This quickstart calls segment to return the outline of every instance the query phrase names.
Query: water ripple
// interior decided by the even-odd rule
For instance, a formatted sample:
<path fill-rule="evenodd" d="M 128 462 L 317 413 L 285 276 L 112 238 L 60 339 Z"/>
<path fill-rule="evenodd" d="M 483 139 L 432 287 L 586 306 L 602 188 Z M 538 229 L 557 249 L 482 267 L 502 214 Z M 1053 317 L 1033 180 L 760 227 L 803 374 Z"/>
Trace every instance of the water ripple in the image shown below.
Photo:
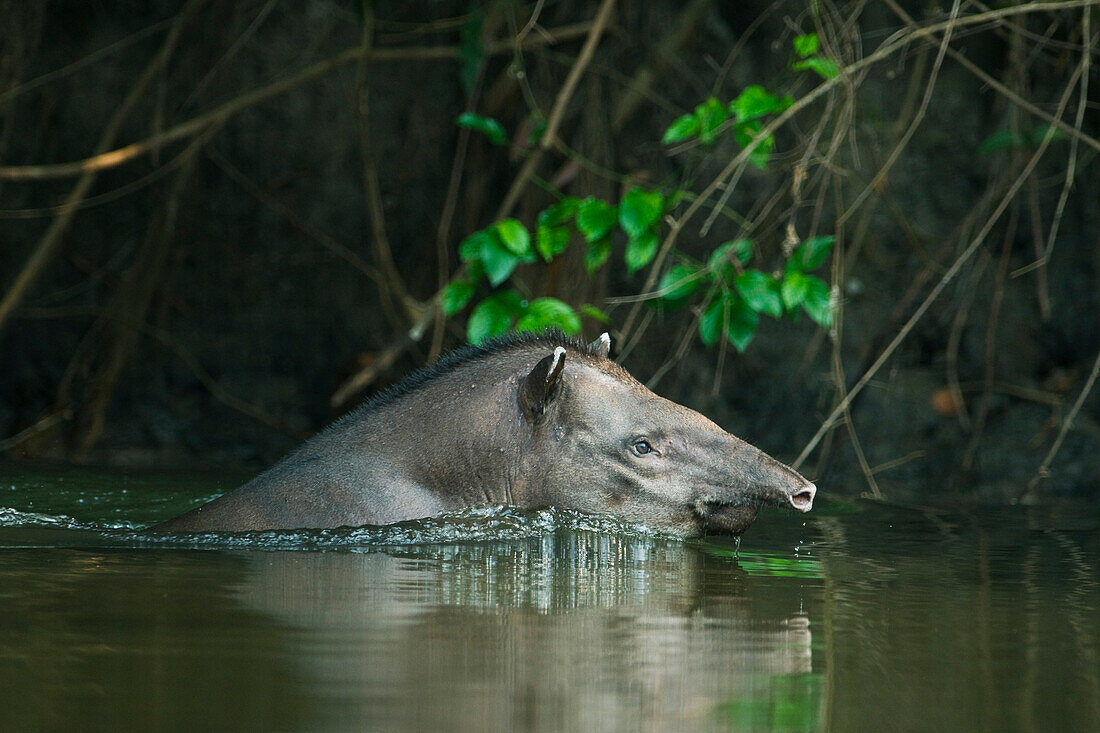
<path fill-rule="evenodd" d="M 664 536 L 649 527 L 608 517 L 555 508 L 529 510 L 506 506 L 485 506 L 468 508 L 434 517 L 381 526 L 345 527 L 333 529 L 281 530 L 236 532 L 178 533 L 150 532 L 131 522 L 83 523 L 64 515 L 53 516 L 0 507 L 0 527 L 71 529 L 97 532 L 105 537 L 132 547 L 161 547 L 199 549 L 220 549 L 309 550 L 328 549 L 350 551 L 386 547 L 527 539 L 559 531 L 583 531 L 639 538 Z"/>

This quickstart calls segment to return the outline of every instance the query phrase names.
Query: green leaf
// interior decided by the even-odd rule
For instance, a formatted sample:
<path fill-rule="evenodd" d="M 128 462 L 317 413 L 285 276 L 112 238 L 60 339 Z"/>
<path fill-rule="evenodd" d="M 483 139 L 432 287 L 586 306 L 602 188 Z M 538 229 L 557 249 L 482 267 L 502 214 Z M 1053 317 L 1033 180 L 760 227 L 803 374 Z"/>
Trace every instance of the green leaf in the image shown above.
<path fill-rule="evenodd" d="M 539 225 L 552 226 L 558 226 L 566 223 L 576 213 L 580 200 L 575 197 L 568 196 L 563 198 L 556 203 L 540 212 L 537 222 Z"/>
<path fill-rule="evenodd" d="M 549 262 L 556 256 L 567 249 L 570 239 L 570 232 L 563 227 L 540 224 L 537 229 L 536 236 L 536 247 L 545 260 Z"/>
<path fill-rule="evenodd" d="M 807 239 L 792 253 L 787 265 L 787 269 L 796 269 L 803 272 L 814 270 L 824 263 L 835 241 L 834 235 Z"/>
<path fill-rule="evenodd" d="M 709 144 L 713 142 L 721 125 L 729 119 L 729 110 L 715 98 L 712 97 L 696 108 L 694 113 L 700 122 L 699 139 L 704 144 Z"/>
<path fill-rule="evenodd" d="M 761 133 L 763 126 L 759 120 L 742 121 L 734 125 L 734 134 L 738 144 L 745 148 Z M 761 169 L 765 169 L 770 157 L 771 152 L 774 146 L 774 137 L 768 134 L 753 150 L 749 156 L 750 163 Z"/>
<path fill-rule="evenodd" d="M 618 213 L 615 207 L 604 201 L 589 196 L 578 205 L 575 216 L 577 228 L 589 243 L 604 239 L 616 225 L 618 220 Z"/>
<path fill-rule="evenodd" d="M 818 34 L 812 34 L 800 35 L 793 39 L 793 47 L 797 55 L 802 58 L 810 56 L 817 52 L 820 44 Z"/>
<path fill-rule="evenodd" d="M 762 312 L 776 318 L 782 317 L 783 311 L 783 304 L 779 290 L 779 283 L 771 276 L 758 270 L 748 270 L 737 277 L 735 284 L 736 289 L 743 299 L 747 306 L 755 312 Z"/>
<path fill-rule="evenodd" d="M 640 269 L 653 260 L 658 248 L 658 238 L 655 231 L 646 231 L 639 237 L 628 241 L 624 259 L 628 269 L 632 273 Z"/>
<path fill-rule="evenodd" d="M 734 113 L 739 121 L 749 121 L 785 109 L 784 102 L 772 94 L 768 92 L 761 85 L 752 85 L 744 89 L 730 104 L 730 111 Z"/>
<path fill-rule="evenodd" d="M 530 235 L 526 228 L 516 219 L 509 218 L 496 223 L 495 228 L 501 242 L 506 249 L 518 256 L 528 255 L 531 251 Z"/>
<path fill-rule="evenodd" d="M 698 323 L 698 331 L 701 339 L 705 345 L 711 346 L 717 343 L 725 329 L 727 304 L 723 297 L 715 297 L 702 315 Z"/>
<path fill-rule="evenodd" d="M 586 316 L 603 323 L 610 323 L 611 321 L 610 317 L 602 310 L 590 304 L 581 304 L 580 309 L 581 313 Z"/>
<path fill-rule="evenodd" d="M 495 336 L 503 334 L 510 328 L 515 318 L 522 309 L 522 302 L 519 296 L 513 291 L 505 291 L 489 297 L 484 300 L 474 308 L 467 323 L 467 337 L 470 342 L 477 344 Z"/>
<path fill-rule="evenodd" d="M 753 244 L 751 240 L 747 239 L 742 239 L 734 241 L 734 246 L 738 260 L 744 265 L 747 265 L 751 259 L 753 254 Z"/>
<path fill-rule="evenodd" d="M 666 144 L 671 144 L 685 140 L 698 135 L 700 130 L 700 122 L 698 117 L 693 113 L 689 113 L 677 118 L 668 128 L 663 135 L 661 143 Z"/>
<path fill-rule="evenodd" d="M 808 314 L 810 318 L 823 327 L 828 328 L 832 325 L 833 315 L 831 304 L 831 292 L 828 284 L 819 278 L 812 276 L 807 276 L 808 284 L 806 294 L 801 304 L 804 311 Z"/>
<path fill-rule="evenodd" d="M 539 143 L 548 125 L 547 121 L 543 119 L 538 119 L 532 129 L 527 138 L 526 143 L 528 147 L 533 147 Z"/>
<path fill-rule="evenodd" d="M 473 295 L 475 288 L 474 283 L 464 279 L 458 279 L 448 284 L 441 295 L 441 306 L 444 314 L 449 317 L 454 315 L 460 311 L 466 306 Z"/>
<path fill-rule="evenodd" d="M 793 311 L 797 306 L 801 304 L 808 294 L 810 287 L 810 277 L 798 271 L 788 271 L 782 283 L 780 292 L 783 303 L 789 311 Z"/>
<path fill-rule="evenodd" d="M 743 301 L 739 300 L 730 304 L 727 317 L 726 333 L 729 340 L 739 352 L 743 352 L 753 337 L 757 328 L 759 320 L 758 313 L 750 305 Z"/>
<path fill-rule="evenodd" d="M 711 254 L 708 260 L 707 268 L 713 272 L 725 274 L 729 269 L 731 255 L 736 257 L 743 265 L 747 264 L 752 257 L 753 249 L 753 243 L 748 238 L 728 241 L 718 246 Z"/>
<path fill-rule="evenodd" d="M 1026 140 L 1021 136 L 1015 135 L 1009 131 L 1005 130 L 1001 130 L 993 133 L 986 137 L 979 145 L 978 152 L 985 154 L 1011 148 L 1025 146 Z"/>
<path fill-rule="evenodd" d="M 839 71 L 836 63 L 830 59 L 820 56 L 807 58 L 792 65 L 793 70 L 812 70 L 824 79 L 828 80 L 834 78 L 838 75 Z"/>
<path fill-rule="evenodd" d="M 602 239 L 589 242 L 586 248 L 584 258 L 584 264 L 587 272 L 591 275 L 605 264 L 611 253 L 611 242 L 609 236 Z"/>
<path fill-rule="evenodd" d="M 468 263 L 480 260 L 481 256 L 482 250 L 486 242 L 495 239 L 493 232 L 489 230 L 479 230 L 466 237 L 459 246 L 459 257 L 461 261 Z"/>
<path fill-rule="evenodd" d="M 619 223 L 624 232 L 632 239 L 638 238 L 660 219 L 663 209 L 663 198 L 660 192 L 656 191 L 648 192 L 640 188 L 634 187 L 625 194 L 619 206 Z"/>
<path fill-rule="evenodd" d="M 697 268 L 683 264 L 679 264 L 670 268 L 662 278 L 658 286 L 658 291 L 666 293 L 660 297 L 665 301 L 679 301 L 687 298 L 697 289 L 701 282 Z"/>
<path fill-rule="evenodd" d="M 1039 124 L 1030 131 L 1029 136 L 1031 145 L 1037 147 L 1042 144 L 1043 140 L 1049 132 L 1051 142 L 1061 140 L 1067 137 L 1065 133 L 1049 124 Z"/>
<path fill-rule="evenodd" d="M 460 79 L 468 99 L 471 95 L 478 76 L 485 51 L 482 41 L 483 14 L 477 6 L 471 6 L 466 23 L 462 25 L 459 52 L 461 64 Z"/>
<path fill-rule="evenodd" d="M 502 125 L 493 118 L 467 112 L 460 115 L 455 122 L 458 126 L 478 131 L 486 135 L 492 144 L 503 145 L 507 144 L 507 135 Z"/>
<path fill-rule="evenodd" d="M 580 319 L 574 309 L 567 304 L 555 298 L 545 297 L 532 300 L 514 328 L 518 332 L 528 331 L 537 332 L 552 327 L 558 328 L 568 335 L 579 333 L 581 329 Z"/>
<path fill-rule="evenodd" d="M 483 241 L 480 259 L 485 268 L 486 274 L 490 283 L 495 287 L 507 280 L 521 259 L 504 246 L 499 237 L 495 235 Z"/>

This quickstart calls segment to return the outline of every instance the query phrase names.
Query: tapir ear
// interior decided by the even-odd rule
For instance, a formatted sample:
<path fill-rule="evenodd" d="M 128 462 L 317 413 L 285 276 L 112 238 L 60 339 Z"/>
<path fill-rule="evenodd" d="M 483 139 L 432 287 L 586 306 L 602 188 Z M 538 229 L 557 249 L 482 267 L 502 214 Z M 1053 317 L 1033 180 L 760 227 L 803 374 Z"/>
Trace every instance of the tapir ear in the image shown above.
<path fill-rule="evenodd" d="M 609 358 L 610 348 L 610 337 L 608 333 L 604 332 L 594 341 L 589 344 L 587 348 L 590 353 L 605 358 Z"/>
<path fill-rule="evenodd" d="M 519 397 L 522 407 L 529 418 L 535 419 L 542 415 L 560 390 L 561 379 L 564 368 L 566 350 L 562 347 L 557 347 L 552 354 L 539 361 L 525 379 L 521 387 Z"/>

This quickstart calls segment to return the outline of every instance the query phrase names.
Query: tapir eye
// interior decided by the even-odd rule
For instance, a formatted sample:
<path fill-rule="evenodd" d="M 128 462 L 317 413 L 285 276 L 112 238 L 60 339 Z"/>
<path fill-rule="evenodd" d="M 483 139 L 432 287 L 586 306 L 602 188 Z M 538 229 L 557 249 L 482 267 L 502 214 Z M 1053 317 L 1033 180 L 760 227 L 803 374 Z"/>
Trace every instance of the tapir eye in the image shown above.
<path fill-rule="evenodd" d="M 640 455 L 648 454 L 654 451 L 652 446 L 646 439 L 640 439 L 635 442 L 632 447 L 635 454 Z"/>

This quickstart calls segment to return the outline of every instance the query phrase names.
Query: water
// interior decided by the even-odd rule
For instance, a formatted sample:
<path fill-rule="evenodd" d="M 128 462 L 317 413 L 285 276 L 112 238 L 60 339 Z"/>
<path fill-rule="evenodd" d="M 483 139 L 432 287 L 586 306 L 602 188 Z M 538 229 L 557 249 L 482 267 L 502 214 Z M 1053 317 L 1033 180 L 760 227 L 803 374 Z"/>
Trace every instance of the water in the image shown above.
<path fill-rule="evenodd" d="M 156 537 L 139 530 L 238 482 L 239 477 L 0 468 L 0 575 L 0 730 L 782 730 L 979 730 L 1094 731 L 1100 727 L 1100 515 L 1092 507 L 924 510 L 865 503 L 823 503 L 809 515 L 765 513 L 738 547 L 728 539 L 681 541 L 621 523 L 564 512 L 483 509 L 442 520 L 357 530 Z"/>

